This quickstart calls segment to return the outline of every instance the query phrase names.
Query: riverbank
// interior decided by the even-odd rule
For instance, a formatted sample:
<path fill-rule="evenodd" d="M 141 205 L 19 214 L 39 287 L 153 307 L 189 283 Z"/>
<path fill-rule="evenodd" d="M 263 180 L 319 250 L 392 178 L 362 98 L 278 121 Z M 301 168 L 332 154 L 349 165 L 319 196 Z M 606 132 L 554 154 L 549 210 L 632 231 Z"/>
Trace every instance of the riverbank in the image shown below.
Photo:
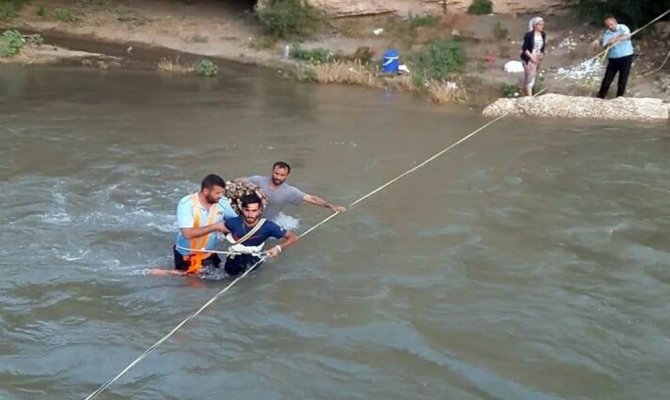
<path fill-rule="evenodd" d="M 167 63 L 186 63 L 184 70 L 189 71 L 199 56 L 265 66 L 280 71 L 282 75 L 322 83 L 343 83 L 398 90 L 422 91 L 434 102 L 463 102 L 473 105 L 484 105 L 502 96 L 515 96 L 519 75 L 504 72 L 503 67 L 509 60 L 516 60 L 527 16 L 491 15 L 483 16 L 459 15 L 437 16 L 424 23 L 417 19 L 407 20 L 387 16 L 377 17 L 359 17 L 334 21 L 332 29 L 310 40 L 299 43 L 271 40 L 263 33 L 250 8 L 244 5 L 219 2 L 133 1 L 104 2 L 44 1 L 22 7 L 18 16 L 4 25 L 55 37 L 77 46 L 77 39 L 94 39 L 123 45 L 123 54 L 112 54 L 123 59 L 118 65 L 136 65 L 139 56 L 146 67 L 158 69 L 164 56 L 152 58 L 136 50 L 140 47 L 162 48 L 177 52 Z M 592 95 L 602 75 L 602 65 L 575 67 L 595 52 L 590 43 L 599 35 L 599 28 L 578 24 L 569 15 L 548 17 L 547 26 L 549 40 L 542 83 L 552 92 L 575 95 Z M 459 39 L 467 60 L 460 73 L 455 74 L 446 82 L 430 82 L 425 85 L 416 85 L 411 76 L 384 76 L 357 60 L 348 60 L 359 49 L 368 49 L 376 66 L 387 48 L 399 48 L 402 62 L 435 39 Z M 654 97 L 670 101 L 670 81 L 667 68 L 649 75 L 662 61 L 667 51 L 667 38 L 662 34 L 637 41 L 639 57 L 634 67 L 629 89 L 629 96 Z M 319 49 L 343 56 L 335 63 L 296 61 L 285 57 L 285 45 L 307 49 Z"/>

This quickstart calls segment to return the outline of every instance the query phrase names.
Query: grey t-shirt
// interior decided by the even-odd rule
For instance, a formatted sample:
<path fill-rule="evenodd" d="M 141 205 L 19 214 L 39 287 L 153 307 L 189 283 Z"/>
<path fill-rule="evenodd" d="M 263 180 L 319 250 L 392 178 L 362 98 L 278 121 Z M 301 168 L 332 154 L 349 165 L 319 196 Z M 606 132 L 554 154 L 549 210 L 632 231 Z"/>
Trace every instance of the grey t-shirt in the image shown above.
<path fill-rule="evenodd" d="M 284 183 L 276 188 L 272 188 L 271 183 L 272 182 L 271 177 L 259 176 L 258 175 L 247 178 L 253 183 L 259 186 L 264 192 L 268 199 L 268 204 L 262 215 L 268 219 L 272 219 L 276 217 L 286 204 L 300 205 L 303 201 L 303 199 L 306 194 L 298 189 L 288 184 Z"/>

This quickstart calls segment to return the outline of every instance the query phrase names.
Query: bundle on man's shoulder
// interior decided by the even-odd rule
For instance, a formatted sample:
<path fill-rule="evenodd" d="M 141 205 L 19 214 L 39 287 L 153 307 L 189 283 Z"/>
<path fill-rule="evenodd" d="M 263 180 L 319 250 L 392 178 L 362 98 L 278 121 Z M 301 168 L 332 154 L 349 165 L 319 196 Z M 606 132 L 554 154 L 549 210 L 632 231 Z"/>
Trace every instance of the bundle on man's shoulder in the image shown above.
<path fill-rule="evenodd" d="M 238 215 L 242 215 L 242 198 L 247 195 L 254 194 L 260 198 L 262 202 L 262 206 L 264 210 L 268 203 L 267 196 L 261 188 L 250 181 L 238 182 L 228 181 L 230 182 L 226 182 L 225 195 L 230 201 L 233 209 Z"/>

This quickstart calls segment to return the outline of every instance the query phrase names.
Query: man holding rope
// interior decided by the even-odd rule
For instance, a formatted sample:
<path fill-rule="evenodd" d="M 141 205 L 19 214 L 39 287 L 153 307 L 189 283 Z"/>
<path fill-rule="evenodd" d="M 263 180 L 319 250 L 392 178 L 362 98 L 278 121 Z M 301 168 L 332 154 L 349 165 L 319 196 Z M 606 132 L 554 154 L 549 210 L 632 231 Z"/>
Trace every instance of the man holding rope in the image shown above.
<path fill-rule="evenodd" d="M 218 255 L 207 251 L 216 248 L 216 233 L 229 233 L 223 222 L 226 219 L 234 218 L 238 216 L 224 196 L 225 184 L 224 179 L 217 175 L 211 174 L 203 178 L 200 191 L 183 197 L 178 204 L 177 211 L 178 232 L 176 238 L 176 243 L 173 249 L 175 269 L 190 274 L 198 273 L 203 266 L 218 267 L 221 261 Z"/>
<path fill-rule="evenodd" d="M 631 40 L 631 31 L 626 25 L 618 23 L 613 16 L 609 15 L 604 18 L 605 27 L 607 28 L 603 35 L 602 42 L 602 47 L 609 47 L 607 68 L 598 93 L 598 97 L 604 99 L 614 78 L 617 73 L 619 73 L 616 97 L 624 96 L 629 75 L 633 59 L 634 49 Z"/>
<path fill-rule="evenodd" d="M 283 249 L 293 244 L 298 240 L 298 236 L 292 232 L 286 230 L 273 222 L 260 217 L 263 212 L 262 201 L 257 194 L 246 194 L 241 199 L 241 210 L 242 216 L 225 220 L 225 228 L 230 232 L 227 236 L 227 240 L 231 243 L 230 250 L 231 254 L 227 256 L 224 269 L 228 275 L 235 276 L 258 264 L 262 261 L 263 247 L 266 240 L 270 238 L 281 239 L 280 243 L 263 253 L 270 258 L 275 257 L 281 253 Z"/>

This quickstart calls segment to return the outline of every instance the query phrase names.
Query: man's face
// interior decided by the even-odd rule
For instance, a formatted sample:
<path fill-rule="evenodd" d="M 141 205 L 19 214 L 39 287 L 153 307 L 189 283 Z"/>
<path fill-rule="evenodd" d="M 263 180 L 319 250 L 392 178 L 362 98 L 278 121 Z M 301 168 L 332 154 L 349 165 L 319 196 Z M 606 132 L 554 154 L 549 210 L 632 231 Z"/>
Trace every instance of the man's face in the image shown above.
<path fill-rule="evenodd" d="M 273 169 L 272 176 L 272 181 L 275 186 L 278 186 L 285 182 L 285 181 L 288 177 L 289 174 L 288 169 L 280 167 L 276 167 Z"/>
<path fill-rule="evenodd" d="M 251 203 L 246 205 L 242 208 L 242 212 L 245 222 L 249 225 L 254 225 L 260 218 L 262 210 L 259 203 Z"/>
<path fill-rule="evenodd" d="M 604 23 L 607 29 L 614 32 L 615 30 L 616 32 L 617 23 L 615 19 L 613 18 L 609 18 L 605 20 Z"/>
<path fill-rule="evenodd" d="M 215 185 L 210 188 L 204 188 L 203 193 L 210 204 L 218 203 L 221 198 L 223 197 L 224 193 L 224 188 L 220 186 L 216 185 Z"/>

